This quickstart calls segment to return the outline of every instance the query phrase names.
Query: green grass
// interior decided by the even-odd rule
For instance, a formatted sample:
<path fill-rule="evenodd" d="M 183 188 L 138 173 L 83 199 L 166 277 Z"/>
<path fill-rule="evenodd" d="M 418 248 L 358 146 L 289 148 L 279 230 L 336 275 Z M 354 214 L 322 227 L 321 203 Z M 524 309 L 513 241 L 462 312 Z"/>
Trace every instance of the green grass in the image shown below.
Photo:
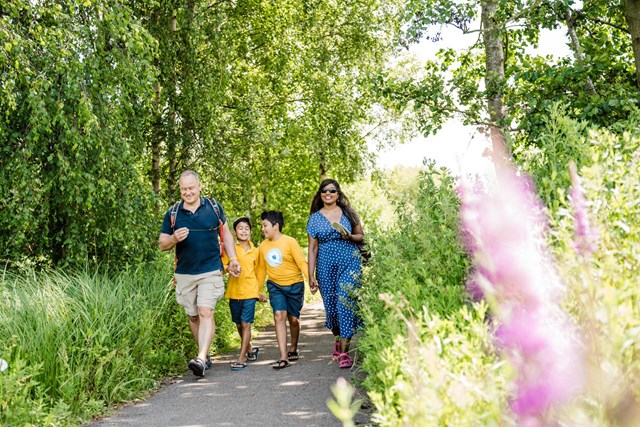
<path fill-rule="evenodd" d="M 164 377 L 185 373 L 187 361 L 197 350 L 188 327 L 187 315 L 176 302 L 174 289 L 170 284 L 171 274 L 164 261 L 117 273 L 99 270 L 68 273 L 57 271 L 38 272 L 30 270 L 3 274 L 0 278 L 0 356 L 9 362 L 10 369 L 0 374 L 0 425 L 77 425 L 119 403 L 141 397 L 157 387 Z M 238 349 L 239 341 L 236 326 L 231 322 L 227 300 L 223 299 L 217 305 L 215 314 L 217 330 L 211 353 L 218 354 Z M 268 325 L 273 318 L 268 304 L 259 304 L 256 313 L 256 327 Z"/>

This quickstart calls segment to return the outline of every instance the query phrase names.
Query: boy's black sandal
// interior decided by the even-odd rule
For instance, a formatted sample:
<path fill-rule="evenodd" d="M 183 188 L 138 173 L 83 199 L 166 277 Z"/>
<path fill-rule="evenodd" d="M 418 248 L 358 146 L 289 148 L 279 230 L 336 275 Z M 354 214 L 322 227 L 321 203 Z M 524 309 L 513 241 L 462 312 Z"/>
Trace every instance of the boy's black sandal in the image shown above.
<path fill-rule="evenodd" d="M 295 361 L 299 359 L 299 355 L 298 351 L 294 351 L 296 352 L 288 352 L 287 356 L 289 361 Z"/>
<path fill-rule="evenodd" d="M 252 351 L 253 352 L 248 353 L 247 356 L 247 361 L 250 362 L 254 362 L 258 360 L 259 349 L 258 347 L 254 347 Z"/>
<path fill-rule="evenodd" d="M 245 363 L 234 361 L 236 362 L 232 362 L 230 365 L 231 370 L 236 371 L 245 370 L 243 369 L 247 368 L 247 364 Z"/>
<path fill-rule="evenodd" d="M 273 366 L 272 365 L 273 369 L 277 369 L 278 370 L 283 369 L 292 365 L 286 360 L 277 360 Z"/>

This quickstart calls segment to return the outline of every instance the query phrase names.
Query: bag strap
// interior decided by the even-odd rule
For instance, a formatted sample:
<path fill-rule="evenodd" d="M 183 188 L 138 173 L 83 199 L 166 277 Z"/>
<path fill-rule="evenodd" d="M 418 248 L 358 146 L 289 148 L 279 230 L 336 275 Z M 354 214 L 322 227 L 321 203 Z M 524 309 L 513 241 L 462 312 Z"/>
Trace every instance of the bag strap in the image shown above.
<path fill-rule="evenodd" d="M 211 198 L 207 198 L 211 206 L 218 218 L 219 222 L 219 226 L 223 225 L 222 224 L 221 216 L 218 203 L 213 197 L 209 197 Z"/>
<path fill-rule="evenodd" d="M 220 247 L 220 256 L 223 257 L 225 252 L 224 248 L 223 233 L 223 223 L 221 219 L 221 216 L 218 202 L 212 197 L 207 198 L 218 218 L 218 231 Z"/>
<path fill-rule="evenodd" d="M 171 227 L 172 231 L 175 231 L 175 222 L 176 218 L 179 208 L 181 201 L 177 201 L 173 206 L 171 210 L 170 216 L 171 220 Z"/>

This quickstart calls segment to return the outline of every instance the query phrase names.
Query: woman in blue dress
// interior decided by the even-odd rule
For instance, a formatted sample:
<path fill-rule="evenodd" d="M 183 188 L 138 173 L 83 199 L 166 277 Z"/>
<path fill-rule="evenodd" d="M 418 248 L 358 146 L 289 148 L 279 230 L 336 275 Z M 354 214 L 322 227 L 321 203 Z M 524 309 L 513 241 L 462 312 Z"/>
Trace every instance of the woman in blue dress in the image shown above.
<path fill-rule="evenodd" d="M 358 215 L 350 206 L 349 200 L 341 191 L 338 182 L 332 179 L 325 179 L 320 185 L 312 201 L 311 208 L 306 230 L 308 235 L 308 265 L 311 291 L 315 293 L 319 289 L 323 300 L 326 316 L 325 326 L 332 331 L 335 338 L 333 356 L 338 362 L 339 368 L 351 368 L 352 362 L 349 353 L 350 340 L 362 324 L 357 312 L 357 301 L 353 294 L 354 289 L 360 286 L 362 262 L 358 245 L 363 243 L 364 234 Z"/>

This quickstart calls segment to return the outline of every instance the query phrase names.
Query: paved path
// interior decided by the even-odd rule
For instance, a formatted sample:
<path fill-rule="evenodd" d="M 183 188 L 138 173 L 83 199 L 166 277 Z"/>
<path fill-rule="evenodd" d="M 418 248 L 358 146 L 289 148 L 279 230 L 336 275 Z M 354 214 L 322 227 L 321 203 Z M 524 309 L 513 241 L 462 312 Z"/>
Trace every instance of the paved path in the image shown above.
<path fill-rule="evenodd" d="M 276 370 L 271 367 L 278 355 L 273 327 L 263 330 L 252 344 L 260 347 L 259 360 L 242 371 L 231 371 L 228 364 L 236 358 L 237 353 L 216 357 L 204 378 L 198 378 L 187 372 L 144 401 L 122 408 L 116 415 L 88 424 L 95 427 L 144 426 L 182 426 L 186 427 L 211 426 L 338 426 L 342 424 L 327 410 L 326 401 L 332 397 L 330 388 L 340 376 L 350 381 L 353 370 L 339 369 L 331 357 L 333 338 L 330 332 L 324 326 L 324 313 L 321 302 L 306 304 L 301 315 L 302 326 L 299 349 L 300 359 L 289 367 L 281 370 Z M 357 424 L 365 424 L 369 422 L 367 414 L 359 413 L 355 420 Z"/>

